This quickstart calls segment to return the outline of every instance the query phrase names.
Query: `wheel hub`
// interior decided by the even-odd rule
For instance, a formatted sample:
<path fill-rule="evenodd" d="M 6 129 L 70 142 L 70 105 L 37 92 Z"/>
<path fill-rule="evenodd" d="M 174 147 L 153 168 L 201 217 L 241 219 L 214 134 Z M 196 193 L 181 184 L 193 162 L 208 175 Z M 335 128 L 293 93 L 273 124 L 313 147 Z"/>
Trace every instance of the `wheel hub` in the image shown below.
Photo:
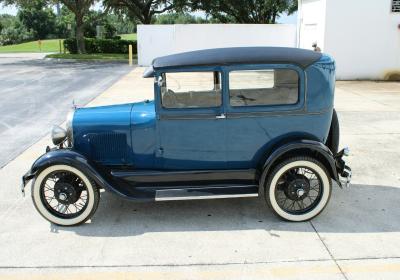
<path fill-rule="evenodd" d="M 54 189 L 55 197 L 59 203 L 64 204 L 66 205 L 75 203 L 78 199 L 80 195 L 77 191 L 75 187 L 69 183 L 59 181 L 55 183 Z"/>
<path fill-rule="evenodd" d="M 285 194 L 292 200 L 301 200 L 305 198 L 308 194 L 310 189 L 310 184 L 308 178 L 303 175 L 297 174 L 296 174 L 294 179 L 290 181 L 286 190 Z"/>

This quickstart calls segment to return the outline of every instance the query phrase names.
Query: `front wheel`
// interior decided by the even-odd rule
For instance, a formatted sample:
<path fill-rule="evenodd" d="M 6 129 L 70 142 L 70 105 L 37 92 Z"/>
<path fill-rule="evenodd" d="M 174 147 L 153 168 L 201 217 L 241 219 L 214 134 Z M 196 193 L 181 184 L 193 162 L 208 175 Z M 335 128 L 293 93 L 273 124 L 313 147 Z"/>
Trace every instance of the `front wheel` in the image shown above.
<path fill-rule="evenodd" d="M 32 186 L 32 199 L 35 207 L 42 216 L 49 221 L 55 224 L 63 226 L 68 226 L 77 225 L 83 223 L 92 217 L 98 207 L 100 195 L 98 189 L 93 181 L 81 171 L 71 166 L 65 165 L 53 165 L 41 171 L 37 176 Z"/>
<path fill-rule="evenodd" d="M 290 221 L 306 221 L 311 219 L 320 214 L 327 204 L 330 198 L 332 186 L 329 174 L 323 164 L 311 157 L 293 157 L 284 161 L 274 168 L 268 178 L 265 188 L 265 198 L 269 206 L 276 215 L 283 219 Z"/>

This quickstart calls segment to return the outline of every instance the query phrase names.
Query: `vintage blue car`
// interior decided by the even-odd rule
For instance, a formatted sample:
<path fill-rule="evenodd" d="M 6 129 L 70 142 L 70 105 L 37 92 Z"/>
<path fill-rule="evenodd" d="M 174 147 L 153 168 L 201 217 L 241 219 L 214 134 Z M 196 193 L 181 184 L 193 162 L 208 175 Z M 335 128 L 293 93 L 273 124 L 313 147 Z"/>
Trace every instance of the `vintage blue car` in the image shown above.
<path fill-rule="evenodd" d="M 347 149 L 338 152 L 339 134 L 338 118 L 334 109 L 335 64 L 331 57 L 317 52 L 295 48 L 245 47 L 202 50 L 171 55 L 154 59 L 152 66 L 145 71 L 144 77 L 154 79 L 154 101 L 99 107 L 76 109 L 68 115 L 66 130 L 55 126 L 52 132 L 53 148 L 48 148 L 23 177 L 22 192 L 28 181 L 32 180 L 32 199 L 37 210 L 46 219 L 55 224 L 66 226 L 81 224 L 92 217 L 99 203 L 101 188 L 123 198 L 135 201 L 154 201 L 250 197 L 264 196 L 271 210 L 281 218 L 291 221 L 306 221 L 318 215 L 327 204 L 331 195 L 333 180 L 341 186 L 350 184 L 351 171 L 342 158 L 349 153 Z"/>

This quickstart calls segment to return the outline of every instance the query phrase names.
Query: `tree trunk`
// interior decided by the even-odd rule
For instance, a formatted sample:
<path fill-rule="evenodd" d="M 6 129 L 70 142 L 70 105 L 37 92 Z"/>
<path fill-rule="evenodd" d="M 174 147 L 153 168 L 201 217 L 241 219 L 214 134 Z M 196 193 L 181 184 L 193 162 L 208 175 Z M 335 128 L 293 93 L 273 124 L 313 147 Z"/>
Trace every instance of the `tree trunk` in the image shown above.
<path fill-rule="evenodd" d="M 143 19 L 142 24 L 151 24 L 152 19 L 152 15 L 147 14 L 143 14 Z"/>
<path fill-rule="evenodd" d="M 76 14 L 76 33 L 77 49 L 79 54 L 81 54 L 86 53 L 84 37 L 84 28 L 83 17 L 77 16 Z"/>

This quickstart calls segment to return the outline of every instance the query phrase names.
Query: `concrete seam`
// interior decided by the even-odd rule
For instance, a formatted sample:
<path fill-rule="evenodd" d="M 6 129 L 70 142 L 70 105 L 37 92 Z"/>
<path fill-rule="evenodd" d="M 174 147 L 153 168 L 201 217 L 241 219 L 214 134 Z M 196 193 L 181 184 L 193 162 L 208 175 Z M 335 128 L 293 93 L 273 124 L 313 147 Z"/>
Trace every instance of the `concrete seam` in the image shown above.
<path fill-rule="evenodd" d="M 240 265 L 247 265 L 270 264 L 280 264 L 304 262 L 314 262 L 343 261 L 355 261 L 378 260 L 396 260 L 400 259 L 400 257 L 394 256 L 396 257 L 375 257 L 357 258 L 319 259 L 290 260 L 272 261 L 248 262 L 238 262 L 216 263 L 199 263 L 177 264 L 157 264 L 139 265 L 141 264 L 133 265 L 83 265 L 47 266 L 0 266 L 0 270 L 2 269 L 6 270 L 7 269 L 59 269 L 82 268 L 124 268 L 147 267 L 180 267 L 203 266 L 217 266 Z"/>
<path fill-rule="evenodd" d="M 335 264 L 341 273 L 345 280 L 348 280 L 348 278 L 343 270 L 336 260 L 326 244 L 323 240 L 321 236 L 313 224 L 312 221 L 309 221 L 309 222 L 312 227 L 323 245 L 330 256 L 331 260 L 334 261 Z"/>

